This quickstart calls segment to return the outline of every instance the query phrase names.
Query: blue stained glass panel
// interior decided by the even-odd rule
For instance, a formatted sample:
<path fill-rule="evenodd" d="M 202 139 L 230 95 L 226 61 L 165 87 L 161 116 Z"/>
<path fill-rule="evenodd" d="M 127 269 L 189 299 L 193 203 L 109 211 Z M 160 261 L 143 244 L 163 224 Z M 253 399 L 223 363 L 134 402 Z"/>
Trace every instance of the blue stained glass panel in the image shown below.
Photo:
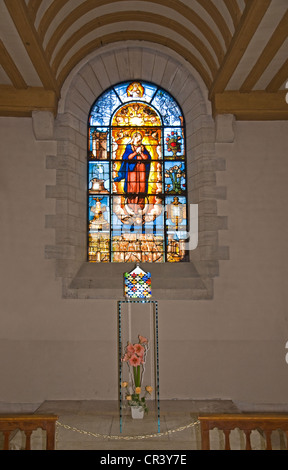
<path fill-rule="evenodd" d="M 96 102 L 91 111 L 90 120 L 90 126 L 105 126 L 109 125 L 111 116 L 119 105 L 121 104 L 121 102 L 113 89 L 111 89 L 99 98 Z"/>
<path fill-rule="evenodd" d="M 97 195 L 89 195 L 89 225 L 90 231 L 95 231 L 109 230 L 110 226 L 110 200 L 109 196 Z"/>
<path fill-rule="evenodd" d="M 94 158 L 100 160 L 105 160 L 109 159 L 110 155 L 110 145 L 109 132 L 109 128 L 105 127 L 90 127 L 89 132 L 89 140 L 88 144 L 89 154 L 89 158 L 94 159 Z"/>
<path fill-rule="evenodd" d="M 164 155 L 165 159 L 185 158 L 185 148 L 184 143 L 183 128 L 178 128 L 164 127 Z"/>
<path fill-rule="evenodd" d="M 165 188 L 166 194 L 183 194 L 186 190 L 186 176 L 185 165 L 183 161 L 175 161 L 171 161 L 165 162 L 164 168 L 165 184 Z"/>
<path fill-rule="evenodd" d="M 89 194 L 105 194 L 105 193 L 109 194 L 110 184 L 110 167 L 109 162 L 97 161 L 89 161 L 89 176 L 88 180 L 89 190 Z"/>
<path fill-rule="evenodd" d="M 185 196 L 168 196 L 166 199 L 166 254 L 168 262 L 177 262 L 185 260 L 187 256 L 186 245 L 188 236 L 187 229 L 187 201 Z"/>
<path fill-rule="evenodd" d="M 183 119 L 181 111 L 179 107 L 173 98 L 164 91 L 159 89 L 156 94 L 151 103 L 160 113 L 162 117 L 164 125 L 171 126 L 183 126 Z"/>
<path fill-rule="evenodd" d="M 88 251 L 88 260 L 92 262 L 109 262 L 110 260 L 110 200 L 109 196 L 95 195 L 89 195 L 89 210 L 88 214 L 89 224 L 88 238 L 89 236 Z"/>

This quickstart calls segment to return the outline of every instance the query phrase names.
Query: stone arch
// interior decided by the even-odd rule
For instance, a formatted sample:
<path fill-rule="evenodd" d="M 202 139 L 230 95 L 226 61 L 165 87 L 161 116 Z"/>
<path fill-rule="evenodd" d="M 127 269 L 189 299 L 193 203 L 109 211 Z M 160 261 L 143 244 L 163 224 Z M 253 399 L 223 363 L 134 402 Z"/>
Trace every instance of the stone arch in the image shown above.
<path fill-rule="evenodd" d="M 212 116 L 206 88 L 201 79 L 185 60 L 165 47 L 155 49 L 155 45 L 143 42 L 105 47 L 90 55 L 75 68 L 64 84 L 55 125 L 54 137 L 57 143 L 57 156 L 47 158 L 47 169 L 56 169 L 56 185 L 47 187 L 47 197 L 56 198 L 56 213 L 47 217 L 47 226 L 55 229 L 55 245 L 46 248 L 46 257 L 56 259 L 56 276 L 62 278 L 63 298 L 123 298 L 123 273 L 131 268 L 125 264 L 105 264 L 87 263 L 86 258 L 87 237 L 86 206 L 87 183 L 86 179 L 87 137 L 87 120 L 91 106 L 100 94 L 112 85 L 125 80 L 140 79 L 153 82 L 170 92 L 176 99 L 184 112 L 186 125 L 188 188 L 188 202 L 198 206 L 198 245 L 190 252 L 190 263 L 149 265 L 152 276 L 152 293 L 155 298 L 186 299 L 211 299 L 213 295 L 213 278 L 219 274 L 219 260 L 229 258 L 227 247 L 218 247 L 218 231 L 227 227 L 226 217 L 220 217 L 217 212 L 217 200 L 226 198 L 225 188 L 217 186 L 216 173 L 225 169 L 225 160 L 216 158 L 215 147 L 215 124 Z"/>

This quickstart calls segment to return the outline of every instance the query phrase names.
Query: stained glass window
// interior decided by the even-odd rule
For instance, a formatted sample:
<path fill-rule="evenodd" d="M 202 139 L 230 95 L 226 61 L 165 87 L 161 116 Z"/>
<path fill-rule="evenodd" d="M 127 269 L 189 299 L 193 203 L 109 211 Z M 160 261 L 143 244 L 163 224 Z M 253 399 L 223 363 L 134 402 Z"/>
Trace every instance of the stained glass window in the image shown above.
<path fill-rule="evenodd" d="M 92 106 L 88 124 L 88 262 L 179 262 L 189 260 L 186 249 L 187 233 L 187 177 L 184 121 L 182 111 L 173 97 L 167 92 L 154 84 L 136 81 L 121 83 L 104 92 Z"/>

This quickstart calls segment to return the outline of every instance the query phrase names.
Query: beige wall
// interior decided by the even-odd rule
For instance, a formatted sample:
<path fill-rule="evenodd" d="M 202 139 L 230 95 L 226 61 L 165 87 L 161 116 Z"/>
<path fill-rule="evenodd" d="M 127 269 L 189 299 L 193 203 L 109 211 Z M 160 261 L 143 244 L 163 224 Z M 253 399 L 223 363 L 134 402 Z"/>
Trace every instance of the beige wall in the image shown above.
<path fill-rule="evenodd" d="M 227 200 L 218 203 L 218 214 L 228 216 L 228 230 L 221 231 L 221 244 L 230 246 L 230 260 L 220 262 L 220 275 L 214 281 L 214 300 L 159 301 L 160 399 L 189 399 L 224 398 L 247 404 L 274 405 L 287 404 L 288 365 L 285 361 L 285 345 L 288 340 L 287 309 L 287 268 L 288 264 L 287 239 L 288 122 L 238 122 L 236 126 L 235 143 L 216 145 L 217 156 L 226 158 L 226 171 L 217 173 L 217 184 L 227 186 Z M 31 118 L 0 118 L 0 176 L 1 184 L 0 211 L 1 215 L 0 234 L 1 257 L 0 270 L 1 293 L 0 314 L 0 402 L 40 403 L 44 400 L 95 399 L 117 399 L 117 301 L 63 299 L 61 281 L 55 278 L 54 260 L 45 259 L 45 246 L 54 244 L 54 231 L 45 227 L 45 217 L 53 212 L 55 200 L 46 198 L 46 186 L 55 184 L 55 173 L 46 169 L 46 156 L 55 152 L 54 142 L 35 141 Z"/>

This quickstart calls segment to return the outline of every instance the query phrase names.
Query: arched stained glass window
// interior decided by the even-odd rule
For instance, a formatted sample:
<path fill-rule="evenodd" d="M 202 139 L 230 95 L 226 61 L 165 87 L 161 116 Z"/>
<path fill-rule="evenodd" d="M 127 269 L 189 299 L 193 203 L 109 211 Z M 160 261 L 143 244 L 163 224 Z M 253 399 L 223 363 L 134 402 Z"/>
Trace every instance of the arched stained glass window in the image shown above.
<path fill-rule="evenodd" d="M 187 229 L 187 205 L 185 129 L 182 111 L 173 97 L 166 91 L 151 83 L 136 81 L 121 83 L 104 92 L 93 105 L 89 116 L 88 143 L 88 262 L 175 262 L 188 261 L 186 249 Z"/>

